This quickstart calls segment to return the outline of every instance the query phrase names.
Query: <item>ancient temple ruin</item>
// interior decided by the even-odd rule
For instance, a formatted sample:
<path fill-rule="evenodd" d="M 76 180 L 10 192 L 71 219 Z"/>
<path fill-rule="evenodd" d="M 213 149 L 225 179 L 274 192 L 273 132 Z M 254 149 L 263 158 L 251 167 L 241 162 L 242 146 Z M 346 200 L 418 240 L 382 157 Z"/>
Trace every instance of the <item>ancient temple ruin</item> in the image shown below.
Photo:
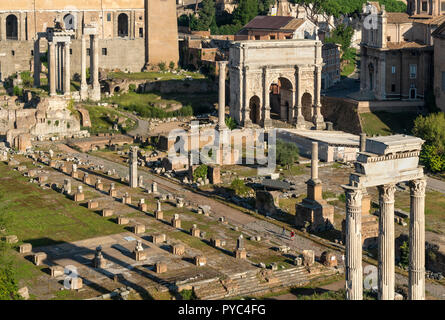
<path fill-rule="evenodd" d="M 378 297 L 382 300 L 393 300 L 395 295 L 395 251 L 394 228 L 394 205 L 395 183 L 409 181 L 411 200 L 409 242 L 410 247 L 409 272 L 409 288 L 408 299 L 415 300 L 425 300 L 425 221 L 424 217 L 426 181 L 422 167 L 418 165 L 420 151 L 423 143 L 422 139 L 404 135 L 395 135 L 366 139 L 361 145 L 360 151 L 355 165 L 355 172 L 351 174 L 349 184 L 343 186 L 346 197 L 346 294 L 348 300 L 361 300 L 363 296 L 362 245 L 362 200 L 367 187 L 378 187 L 380 206 L 378 264 Z"/>

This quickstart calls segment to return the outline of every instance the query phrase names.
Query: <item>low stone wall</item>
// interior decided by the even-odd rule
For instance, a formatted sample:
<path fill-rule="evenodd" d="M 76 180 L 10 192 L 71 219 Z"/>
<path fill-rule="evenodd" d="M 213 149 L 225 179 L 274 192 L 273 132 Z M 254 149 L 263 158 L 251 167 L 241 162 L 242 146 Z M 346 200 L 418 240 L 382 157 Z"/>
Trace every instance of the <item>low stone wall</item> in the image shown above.
<path fill-rule="evenodd" d="M 358 113 L 366 113 L 379 111 L 383 111 L 396 113 L 405 112 L 414 112 L 416 113 L 420 111 L 424 105 L 424 101 L 402 101 L 396 100 L 398 101 L 362 101 L 358 102 L 357 109 Z"/>

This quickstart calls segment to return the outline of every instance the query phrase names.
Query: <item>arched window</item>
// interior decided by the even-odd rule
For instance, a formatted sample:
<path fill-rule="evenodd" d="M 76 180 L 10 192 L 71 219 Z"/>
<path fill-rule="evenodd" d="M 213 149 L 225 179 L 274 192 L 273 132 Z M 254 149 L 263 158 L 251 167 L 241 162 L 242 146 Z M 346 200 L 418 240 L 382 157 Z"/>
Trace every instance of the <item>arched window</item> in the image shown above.
<path fill-rule="evenodd" d="M 71 14 L 66 14 L 63 19 L 64 25 L 66 30 L 75 30 L 76 28 L 76 21 L 75 17 Z"/>
<path fill-rule="evenodd" d="M 6 20 L 6 36 L 8 40 L 18 40 L 18 21 L 16 16 L 14 15 L 9 15 Z"/>
<path fill-rule="evenodd" d="M 129 23 L 128 22 L 128 18 L 127 14 L 123 13 L 120 13 L 118 17 L 118 36 L 121 37 L 127 37 L 129 33 L 128 31 L 128 27 Z"/>

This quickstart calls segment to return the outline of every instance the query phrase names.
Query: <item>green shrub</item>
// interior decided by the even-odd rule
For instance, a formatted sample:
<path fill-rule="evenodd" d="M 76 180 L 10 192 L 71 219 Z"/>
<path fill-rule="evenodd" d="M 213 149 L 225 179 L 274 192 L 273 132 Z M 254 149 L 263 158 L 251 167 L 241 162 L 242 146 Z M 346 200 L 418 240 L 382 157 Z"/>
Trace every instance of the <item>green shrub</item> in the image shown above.
<path fill-rule="evenodd" d="M 131 91 L 136 92 L 137 88 L 138 87 L 134 84 L 130 84 L 129 87 L 129 91 Z"/>
<path fill-rule="evenodd" d="M 170 61 L 169 66 L 169 68 L 173 70 L 175 67 L 175 62 L 174 61 Z"/>
<path fill-rule="evenodd" d="M 165 71 L 166 69 L 166 63 L 164 62 L 160 62 L 158 65 L 158 66 L 161 71 Z"/>
<path fill-rule="evenodd" d="M 288 168 L 297 161 L 298 161 L 299 157 L 299 150 L 297 146 L 295 144 L 282 141 L 283 140 L 277 140 L 276 149 L 276 155 L 277 163 Z"/>
<path fill-rule="evenodd" d="M 400 265 L 407 267 L 409 264 L 409 243 L 406 241 L 404 241 L 400 247 Z"/>
<path fill-rule="evenodd" d="M 179 292 L 181 296 L 182 300 L 196 300 L 197 298 L 193 289 L 191 290 L 183 290 Z"/>
<path fill-rule="evenodd" d="M 243 180 L 237 178 L 233 180 L 230 186 L 233 191 L 234 191 L 236 195 L 241 196 L 247 196 L 252 189 L 250 187 L 246 186 Z"/>
<path fill-rule="evenodd" d="M 227 117 L 229 118 L 225 118 L 225 122 L 227 127 L 231 130 L 233 130 L 237 127 L 237 123 L 236 122 L 232 117 Z"/>
<path fill-rule="evenodd" d="M 205 179 L 207 178 L 208 169 L 207 165 L 203 164 L 202 164 L 194 170 L 193 175 L 193 180 L 196 181 L 200 178 L 204 180 Z"/>
<path fill-rule="evenodd" d="M 13 95 L 16 96 L 22 96 L 23 92 L 23 89 L 17 86 L 14 86 L 13 91 Z"/>
<path fill-rule="evenodd" d="M 33 85 L 33 77 L 32 77 L 30 72 L 29 71 L 25 71 L 20 73 L 20 76 L 23 82 L 23 86 L 27 88 L 31 88 Z"/>

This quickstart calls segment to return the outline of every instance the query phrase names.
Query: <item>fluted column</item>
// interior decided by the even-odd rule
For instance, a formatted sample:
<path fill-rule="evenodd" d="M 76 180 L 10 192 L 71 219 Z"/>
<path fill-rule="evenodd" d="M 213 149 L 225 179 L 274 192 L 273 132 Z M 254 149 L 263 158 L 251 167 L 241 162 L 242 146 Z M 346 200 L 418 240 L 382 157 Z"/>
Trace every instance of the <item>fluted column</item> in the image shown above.
<path fill-rule="evenodd" d="M 346 200 L 346 275 L 346 296 L 347 300 L 363 300 L 363 282 L 362 259 L 362 245 L 361 222 L 361 202 L 363 195 L 362 190 L 351 186 L 342 186 L 345 190 Z"/>
<path fill-rule="evenodd" d="M 409 273 L 409 288 L 408 299 L 413 300 L 425 300 L 425 221 L 424 217 L 425 203 L 425 197 L 426 179 L 419 179 L 417 180 L 410 181 L 410 230 L 409 234 L 410 250 Z"/>
<path fill-rule="evenodd" d="M 314 181 L 318 179 L 318 142 L 312 142 L 312 146 L 311 163 L 311 179 Z"/>
<path fill-rule="evenodd" d="M 130 179 L 129 183 L 131 188 L 137 188 L 138 186 L 138 175 L 137 170 L 138 170 L 137 166 L 138 162 L 138 156 L 137 158 L 138 148 L 136 147 L 131 147 L 130 152 L 130 166 L 129 179 Z"/>
<path fill-rule="evenodd" d="M 71 78 L 70 65 L 70 43 L 65 41 L 64 46 L 64 75 L 63 73 L 64 79 L 64 95 L 70 95 Z"/>
<path fill-rule="evenodd" d="M 218 128 L 219 130 L 223 130 L 227 128 L 226 124 L 225 123 L 225 105 L 226 107 L 225 98 L 225 94 L 226 72 L 226 68 L 227 62 L 225 61 L 220 61 L 218 62 L 219 68 L 219 93 L 218 114 Z"/>
<path fill-rule="evenodd" d="M 48 63 L 49 69 L 49 87 L 50 95 L 52 96 L 56 95 L 56 47 L 55 49 L 56 45 L 54 42 L 49 42 L 49 51 L 48 49 L 49 57 L 49 65 Z"/>
<path fill-rule="evenodd" d="M 86 100 L 88 97 L 88 87 L 86 77 L 86 59 L 87 61 L 86 54 L 86 39 L 84 34 L 82 34 L 81 39 L 81 83 L 80 92 L 81 100 Z"/>
<path fill-rule="evenodd" d="M 378 295 L 379 300 L 394 300 L 395 280 L 395 248 L 394 225 L 394 194 L 396 189 L 394 184 L 383 185 L 378 187 L 379 191 L 380 214 L 379 225 L 379 236 L 378 259 L 378 286 L 379 290 Z"/>

